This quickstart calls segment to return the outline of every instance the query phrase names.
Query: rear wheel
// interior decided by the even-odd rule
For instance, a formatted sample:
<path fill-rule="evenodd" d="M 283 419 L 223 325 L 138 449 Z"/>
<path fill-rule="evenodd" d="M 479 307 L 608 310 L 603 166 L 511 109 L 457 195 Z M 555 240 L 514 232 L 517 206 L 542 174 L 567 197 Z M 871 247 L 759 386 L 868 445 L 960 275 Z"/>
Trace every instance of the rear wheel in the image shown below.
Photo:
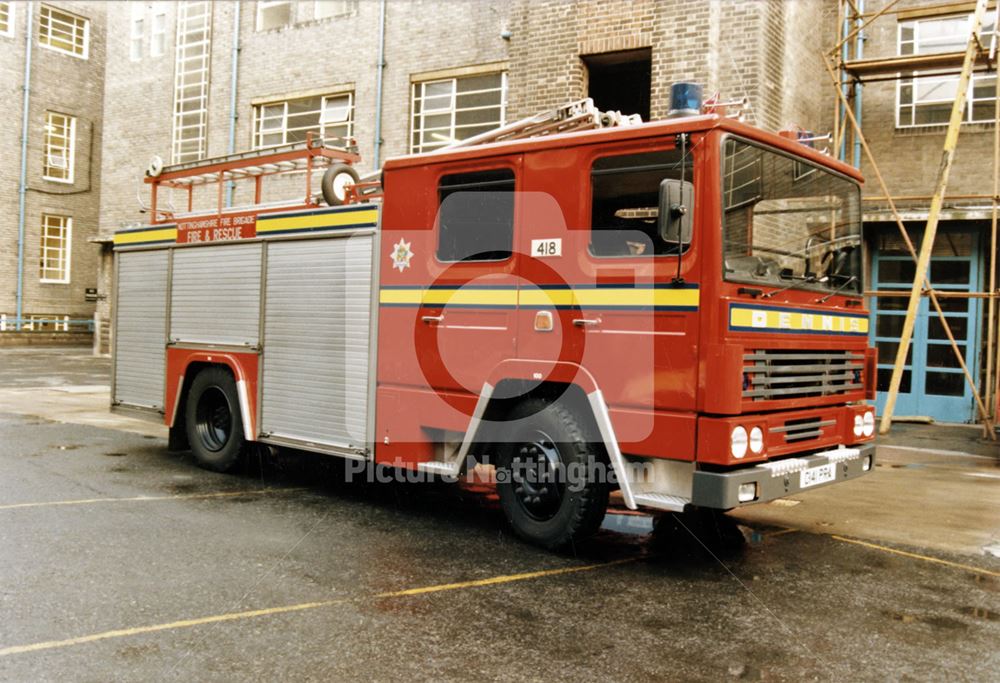
<path fill-rule="evenodd" d="M 187 434 L 191 449 L 200 467 L 219 472 L 231 472 L 238 467 L 245 448 L 245 441 L 235 381 L 229 371 L 216 367 L 203 369 L 194 379 L 188 396 L 185 413 Z"/>
<path fill-rule="evenodd" d="M 497 488 L 503 510 L 514 531 L 525 540 L 550 549 L 565 548 L 590 536 L 599 528 L 607 508 L 609 491 L 604 460 L 599 457 L 600 448 L 587 438 L 585 426 L 567 407 L 540 399 L 528 399 L 520 403 L 508 417 L 511 427 L 508 443 L 501 444 L 497 472 Z"/>

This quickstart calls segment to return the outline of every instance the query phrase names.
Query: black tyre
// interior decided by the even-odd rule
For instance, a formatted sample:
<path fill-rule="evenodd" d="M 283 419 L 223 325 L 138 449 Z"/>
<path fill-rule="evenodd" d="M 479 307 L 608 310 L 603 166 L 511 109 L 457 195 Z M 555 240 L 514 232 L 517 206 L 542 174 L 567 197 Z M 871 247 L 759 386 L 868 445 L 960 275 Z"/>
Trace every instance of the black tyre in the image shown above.
<path fill-rule="evenodd" d="M 228 370 L 212 366 L 203 370 L 197 374 L 192 383 L 185 406 L 186 430 L 191 449 L 199 466 L 217 472 L 231 472 L 239 466 L 245 449 L 245 441 L 236 386 L 233 376 Z"/>
<path fill-rule="evenodd" d="M 349 185 L 356 184 L 359 180 L 359 175 L 354 168 L 346 164 L 336 164 L 329 167 L 324 173 L 321 183 L 322 195 L 327 204 L 331 206 L 338 206 L 344 204 L 347 198 L 346 189 Z"/>
<path fill-rule="evenodd" d="M 516 406 L 507 418 L 511 428 L 506 443 L 500 445 L 496 477 L 501 506 L 514 531 L 523 539 L 549 549 L 564 549 L 592 535 L 599 527 L 606 512 L 609 493 L 603 449 L 589 439 L 584 423 L 566 406 L 539 399 L 527 399 Z"/>

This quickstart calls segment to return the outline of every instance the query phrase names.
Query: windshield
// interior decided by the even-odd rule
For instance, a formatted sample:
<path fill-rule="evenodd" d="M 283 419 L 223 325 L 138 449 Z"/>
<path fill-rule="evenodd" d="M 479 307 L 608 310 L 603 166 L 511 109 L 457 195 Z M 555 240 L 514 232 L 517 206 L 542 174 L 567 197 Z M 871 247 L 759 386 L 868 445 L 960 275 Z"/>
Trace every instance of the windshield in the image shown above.
<path fill-rule="evenodd" d="M 723 168 L 723 241 L 724 275 L 726 280 L 857 295 L 861 292 L 861 252 L 860 189 L 856 183 L 812 164 L 729 137 L 725 142 Z"/>

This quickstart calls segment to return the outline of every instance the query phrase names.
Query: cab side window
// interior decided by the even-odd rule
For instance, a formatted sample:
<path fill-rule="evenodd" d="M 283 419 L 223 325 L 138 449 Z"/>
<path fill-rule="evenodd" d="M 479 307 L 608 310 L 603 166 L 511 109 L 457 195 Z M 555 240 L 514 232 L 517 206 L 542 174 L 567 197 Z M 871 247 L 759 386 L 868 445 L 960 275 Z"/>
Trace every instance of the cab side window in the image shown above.
<path fill-rule="evenodd" d="M 441 176 L 438 188 L 438 236 L 437 257 L 441 262 L 505 260 L 511 256 L 513 241 L 514 196 L 515 178 L 511 169 L 495 169 Z"/>
<path fill-rule="evenodd" d="M 680 150 L 665 150 L 599 158 L 594 162 L 591 173 L 592 205 L 590 250 L 593 255 L 605 257 L 651 256 L 677 253 L 677 242 L 662 240 L 657 226 L 660 184 L 665 178 L 681 179 L 682 156 Z M 691 155 L 685 161 L 684 180 L 689 181 L 693 178 Z"/>

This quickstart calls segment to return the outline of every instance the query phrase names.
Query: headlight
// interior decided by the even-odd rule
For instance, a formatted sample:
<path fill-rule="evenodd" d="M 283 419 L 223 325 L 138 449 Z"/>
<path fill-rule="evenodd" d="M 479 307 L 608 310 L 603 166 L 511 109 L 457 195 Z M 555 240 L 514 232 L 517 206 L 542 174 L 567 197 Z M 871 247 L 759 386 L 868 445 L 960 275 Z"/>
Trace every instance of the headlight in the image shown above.
<path fill-rule="evenodd" d="M 861 414 L 856 414 L 854 418 L 853 432 L 856 437 L 861 437 L 863 434 L 863 418 Z"/>
<path fill-rule="evenodd" d="M 875 420 L 874 411 L 869 411 L 864 414 L 862 423 L 864 436 L 869 437 L 873 435 L 875 430 Z"/>
<path fill-rule="evenodd" d="M 731 453 L 733 457 L 739 459 L 745 456 L 748 448 L 749 438 L 747 431 L 744 426 L 736 426 L 731 433 Z"/>
<path fill-rule="evenodd" d="M 751 451 L 755 454 L 762 454 L 764 447 L 764 436 L 761 428 L 754 426 L 749 433 L 749 446 Z"/>

